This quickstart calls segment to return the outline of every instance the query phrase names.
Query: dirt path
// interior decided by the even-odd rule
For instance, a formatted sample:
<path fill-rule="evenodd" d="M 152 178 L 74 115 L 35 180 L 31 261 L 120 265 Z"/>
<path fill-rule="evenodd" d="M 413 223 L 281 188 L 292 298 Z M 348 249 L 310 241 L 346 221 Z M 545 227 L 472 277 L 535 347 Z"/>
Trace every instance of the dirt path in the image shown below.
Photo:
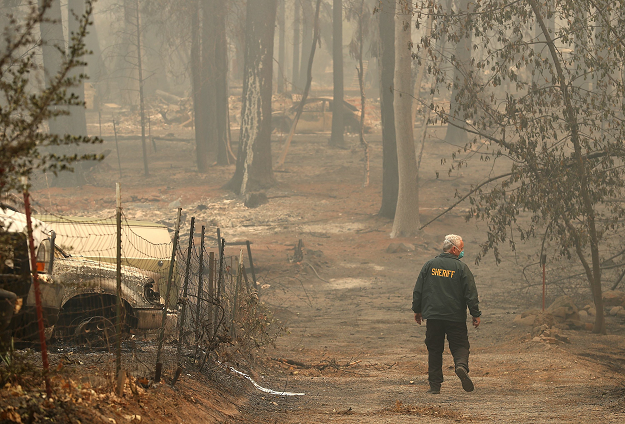
<path fill-rule="evenodd" d="M 309 296 L 319 299 L 320 308 L 311 308 L 304 304 L 290 303 L 289 310 L 300 315 L 289 321 L 290 334 L 279 341 L 278 348 L 269 356 L 288 359 L 317 367 L 290 366 L 287 370 L 282 364 L 262 380 L 266 386 L 307 394 L 302 398 L 251 397 L 251 406 L 266 411 L 267 422 L 302 423 L 388 423 L 414 422 L 415 416 L 426 422 L 623 422 L 625 415 L 623 397 L 623 375 L 584 355 L 602 345 L 619 359 L 622 368 L 623 336 L 594 337 L 587 333 L 567 333 L 572 343 L 554 345 L 529 340 L 525 331 L 512 327 L 512 313 L 495 305 L 485 306 L 483 327 L 469 332 L 472 345 L 471 367 L 476 389 L 473 393 L 464 393 L 453 372 L 451 354 L 445 353 L 445 381 L 440 395 L 427 395 L 427 353 L 423 344 L 425 328 L 414 324 L 403 292 L 409 292 L 404 285 L 386 281 L 387 285 L 338 289 L 315 283 L 308 290 Z M 589 343 L 596 343 L 591 349 L 582 346 Z"/>

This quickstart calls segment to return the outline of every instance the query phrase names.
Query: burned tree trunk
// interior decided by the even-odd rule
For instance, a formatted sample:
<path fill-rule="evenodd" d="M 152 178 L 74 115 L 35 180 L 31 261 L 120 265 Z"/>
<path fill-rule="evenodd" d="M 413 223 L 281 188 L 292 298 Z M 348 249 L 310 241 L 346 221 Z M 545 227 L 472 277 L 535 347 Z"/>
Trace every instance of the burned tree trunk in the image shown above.
<path fill-rule="evenodd" d="M 369 146 L 364 136 L 365 125 L 366 99 L 364 81 L 363 48 L 364 41 L 363 30 L 364 8 L 365 0 L 361 0 L 360 11 L 358 21 L 358 59 L 357 71 L 361 100 L 360 123 L 360 128 L 359 135 L 360 143 L 363 148 L 364 157 L 363 158 L 364 164 L 363 183 L 363 187 L 368 187 L 370 170 Z"/>
<path fill-rule="evenodd" d="M 43 21 L 40 25 L 42 44 L 42 53 L 46 87 L 49 85 L 49 81 L 57 74 L 61 68 L 64 57 L 63 52 L 65 48 L 65 39 L 63 34 L 61 8 L 59 0 L 55 0 L 51 4 L 46 14 L 48 21 Z M 49 131 L 54 134 L 61 135 L 69 132 L 70 123 L 68 115 L 61 115 L 49 121 Z M 39 6 L 42 7 L 46 1 L 39 0 Z"/>
<path fill-rule="evenodd" d="M 202 94 L 203 77 L 201 56 L 199 2 L 193 4 L 191 16 L 191 67 L 192 93 L 195 120 L 194 122 L 195 130 L 196 152 L 196 163 L 200 172 L 205 172 L 208 166 L 206 155 L 207 155 L 207 122 L 203 115 L 206 109 L 204 96 Z"/>
<path fill-rule="evenodd" d="M 396 209 L 399 183 L 397 150 L 394 117 L 394 87 L 393 83 L 395 64 L 395 24 L 394 20 L 395 8 L 395 0 L 384 0 L 378 13 L 381 51 L 379 62 L 380 70 L 380 93 L 383 151 L 383 169 L 382 200 L 379 215 L 390 219 L 394 218 Z"/>
<path fill-rule="evenodd" d="M 308 57 L 306 56 L 305 52 L 310 52 L 311 50 L 313 35 L 313 13 L 312 0 L 301 0 L 301 5 L 302 13 L 301 17 L 302 37 L 301 50 L 299 78 L 297 85 L 301 91 L 306 86 L 306 69 Z"/>
<path fill-rule="evenodd" d="M 229 117 L 228 82 L 228 63 L 227 50 L 226 27 L 226 9 L 222 6 L 218 0 L 212 0 L 214 8 L 213 19 L 215 40 L 214 55 L 215 53 L 214 67 L 215 71 L 210 81 L 214 84 L 215 102 L 215 130 L 213 133 L 216 138 L 217 165 L 229 165 L 228 146 L 228 121 Z"/>
<path fill-rule="evenodd" d="M 199 80 L 199 92 L 201 109 L 196 121 L 200 120 L 204 121 L 202 125 L 204 133 L 196 141 L 196 145 L 197 163 L 199 172 L 207 172 L 209 167 L 209 152 L 217 137 L 216 102 L 215 84 L 216 68 L 215 54 L 216 42 L 213 0 L 201 0 L 201 46 L 200 50 L 201 60 L 201 76 Z"/>
<path fill-rule="evenodd" d="M 342 0 L 333 0 L 333 90 L 332 117 L 332 129 L 330 143 L 332 146 L 345 147 L 344 134 L 343 104 L 344 94 L 344 81 L 342 37 L 342 21 L 343 17 L 342 10 Z"/>
<path fill-rule="evenodd" d="M 292 81 L 291 92 L 297 92 L 297 84 L 299 81 L 300 57 L 300 22 L 301 10 L 299 1 L 294 1 L 294 9 L 293 32 L 293 44 L 292 67 Z"/>
<path fill-rule="evenodd" d="M 77 34 L 80 30 L 80 20 L 85 12 L 85 0 L 69 0 L 68 5 L 69 10 L 68 19 L 68 28 L 70 40 L 73 34 Z M 87 127 L 85 111 L 85 106 L 69 106 L 70 116 L 70 131 L 72 135 L 79 136 L 87 136 Z M 75 95 L 80 101 L 84 102 L 85 97 L 84 92 L 84 84 L 80 83 L 70 90 L 70 94 Z M 79 66 L 73 70 L 70 76 L 76 78 L 85 73 L 85 66 Z"/>
<path fill-rule="evenodd" d="M 50 82 L 60 71 L 65 60 L 65 53 L 66 46 L 62 23 L 61 5 L 59 0 L 54 0 L 50 4 L 46 14 L 47 19 L 40 23 L 42 46 L 42 51 L 46 88 Z M 48 123 L 50 133 L 61 136 L 68 135 L 82 136 L 87 134 L 84 107 L 76 105 L 62 107 L 66 114 L 50 119 Z M 53 181 L 56 186 L 70 186 L 81 185 L 85 183 L 81 165 L 76 165 L 73 174 L 65 173 L 61 174 Z M 72 155 L 76 151 L 69 151 L 67 147 L 55 147 L 55 153 L 62 155 Z M 84 88 L 72 87 L 72 93 L 84 97 Z M 70 24 L 70 30 L 78 31 L 78 22 L 72 18 Z M 75 68 L 70 75 L 77 77 L 82 72 Z M 84 1 L 77 12 L 81 17 L 84 7 Z M 46 0 L 39 0 L 39 8 L 44 6 Z M 74 116 L 78 116 L 78 122 L 74 122 Z M 69 3 L 76 7 L 75 0 Z"/>
<path fill-rule="evenodd" d="M 271 146 L 271 111 L 273 54 L 276 12 L 277 0 L 259 0 L 247 2 L 246 35 L 241 126 L 236 170 L 232 178 L 225 186 L 240 195 L 252 190 L 272 186 L 275 182 L 272 169 Z"/>
<path fill-rule="evenodd" d="M 286 15 L 285 4 L 286 0 L 279 0 L 279 37 L 278 60 L 279 69 L 277 81 L 278 85 L 277 92 L 282 95 L 285 91 L 286 59 L 285 29 L 286 19 Z"/>
<path fill-rule="evenodd" d="M 467 32 L 458 42 L 455 47 L 455 53 L 453 61 L 454 68 L 453 85 L 450 100 L 450 104 L 447 129 L 445 137 L 445 141 L 462 146 L 468 142 L 468 136 L 465 128 L 464 110 L 460 103 L 457 99 L 459 91 L 459 87 L 463 85 L 464 77 L 468 67 L 470 67 L 472 42 L 471 32 Z M 459 13 L 467 13 L 470 7 L 469 0 L 459 0 Z"/>
<path fill-rule="evenodd" d="M 196 161 L 199 172 L 207 172 L 210 164 L 209 153 L 214 152 L 217 158 L 217 165 L 229 165 L 228 146 L 228 83 L 227 78 L 228 72 L 226 34 L 226 11 L 217 0 L 200 0 L 195 5 L 191 22 L 192 30 L 192 43 L 191 47 L 195 118 L 196 148 Z"/>

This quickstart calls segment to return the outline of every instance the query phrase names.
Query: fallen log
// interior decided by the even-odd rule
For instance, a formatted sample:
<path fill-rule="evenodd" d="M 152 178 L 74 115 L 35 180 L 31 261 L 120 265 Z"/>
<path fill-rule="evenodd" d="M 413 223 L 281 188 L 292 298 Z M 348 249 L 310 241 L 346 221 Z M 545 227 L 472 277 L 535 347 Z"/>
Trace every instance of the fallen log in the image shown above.
<path fill-rule="evenodd" d="M 185 100 L 184 98 L 165 92 L 161 90 L 156 90 L 155 93 L 158 97 L 167 102 L 175 105 L 179 105 L 181 101 Z"/>
<path fill-rule="evenodd" d="M 184 142 L 188 143 L 195 140 L 192 138 L 165 137 L 152 136 L 151 138 L 156 141 Z M 116 140 L 121 141 L 140 140 L 142 135 L 128 135 L 126 136 L 118 136 Z M 102 136 L 101 139 L 105 141 L 115 141 L 115 136 Z"/>

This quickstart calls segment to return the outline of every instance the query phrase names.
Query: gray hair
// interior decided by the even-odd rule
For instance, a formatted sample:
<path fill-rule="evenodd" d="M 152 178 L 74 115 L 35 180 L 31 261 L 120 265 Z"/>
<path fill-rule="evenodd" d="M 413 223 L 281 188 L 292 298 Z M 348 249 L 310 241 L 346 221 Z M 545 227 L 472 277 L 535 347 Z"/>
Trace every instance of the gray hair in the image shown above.
<path fill-rule="evenodd" d="M 446 235 L 443 244 L 443 252 L 447 252 L 450 251 L 451 247 L 455 245 L 458 249 L 462 241 L 462 237 L 458 235 L 452 234 L 448 234 L 450 235 Z"/>

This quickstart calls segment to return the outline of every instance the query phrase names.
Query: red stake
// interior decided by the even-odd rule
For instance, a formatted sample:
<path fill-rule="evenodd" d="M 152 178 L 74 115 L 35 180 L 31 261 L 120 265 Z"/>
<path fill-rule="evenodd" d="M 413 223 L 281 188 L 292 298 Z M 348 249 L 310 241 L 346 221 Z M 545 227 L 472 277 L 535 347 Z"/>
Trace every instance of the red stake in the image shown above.
<path fill-rule="evenodd" d="M 44 371 L 43 373 L 46 386 L 46 391 L 48 398 L 51 398 L 51 387 L 48 374 L 49 368 L 43 318 L 42 308 L 41 295 L 38 277 L 36 255 L 35 251 L 29 197 L 27 182 L 25 180 L 23 193 L 24 197 L 25 211 L 28 235 L 31 270 L 33 279 L 38 325 L 40 340 L 43 367 Z"/>
<path fill-rule="evenodd" d="M 544 314 L 545 308 L 545 303 L 546 283 L 545 273 L 546 259 L 546 255 L 542 255 L 541 259 L 542 269 L 543 290 L 542 295 L 542 311 Z"/>

